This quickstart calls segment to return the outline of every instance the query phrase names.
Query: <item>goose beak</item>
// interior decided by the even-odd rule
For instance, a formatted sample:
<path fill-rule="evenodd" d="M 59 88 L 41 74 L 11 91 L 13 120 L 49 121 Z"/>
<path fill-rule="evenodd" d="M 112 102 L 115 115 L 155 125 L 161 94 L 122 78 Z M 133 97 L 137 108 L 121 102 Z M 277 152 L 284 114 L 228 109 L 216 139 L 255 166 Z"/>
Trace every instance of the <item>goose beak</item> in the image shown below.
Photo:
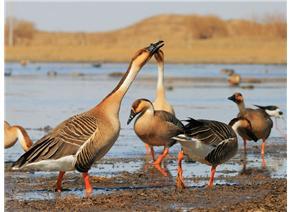
<path fill-rule="evenodd" d="M 159 41 L 155 43 L 151 43 L 147 48 L 147 49 L 150 53 L 150 55 L 152 55 L 156 53 L 160 48 L 164 46 L 164 41 L 160 40 L 162 41 Z"/>
<path fill-rule="evenodd" d="M 281 111 L 279 111 L 279 115 L 282 116 L 283 114 L 283 112 Z"/>
<path fill-rule="evenodd" d="M 137 114 L 132 110 L 131 110 L 127 123 L 128 126 L 130 123 L 134 118 Z"/>
<path fill-rule="evenodd" d="M 226 99 L 230 100 L 234 102 L 236 102 L 235 95 L 233 95 L 229 97 Z"/>

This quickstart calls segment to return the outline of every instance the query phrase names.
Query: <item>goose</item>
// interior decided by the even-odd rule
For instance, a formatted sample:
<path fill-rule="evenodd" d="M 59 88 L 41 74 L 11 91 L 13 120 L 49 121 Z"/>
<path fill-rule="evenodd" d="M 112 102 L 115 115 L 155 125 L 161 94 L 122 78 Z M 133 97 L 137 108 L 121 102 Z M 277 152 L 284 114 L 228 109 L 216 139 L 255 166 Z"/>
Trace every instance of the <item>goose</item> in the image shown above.
<path fill-rule="evenodd" d="M 21 126 L 17 125 L 12 126 L 6 121 L 4 121 L 4 145 L 5 149 L 8 148 L 12 147 L 17 141 L 18 139 L 22 147 L 25 152 L 31 147 L 33 143 L 30 138 L 28 134 L 25 129 Z"/>
<path fill-rule="evenodd" d="M 283 115 L 283 113 L 278 106 L 272 105 L 267 106 L 253 105 L 263 110 L 271 117 L 277 118 L 281 118 Z"/>
<path fill-rule="evenodd" d="M 158 70 L 158 76 L 156 92 L 156 97 L 154 101 L 153 100 L 153 105 L 155 110 L 160 110 L 168 112 L 174 115 L 175 115 L 175 112 L 172 105 L 167 101 L 165 92 L 164 83 L 164 54 L 162 50 L 160 50 L 154 54 L 154 56 L 157 62 Z M 155 150 L 151 147 L 146 143 L 145 142 L 146 152 L 149 153 L 150 151 L 154 151 Z"/>
<path fill-rule="evenodd" d="M 163 41 L 158 41 L 138 51 L 132 59 L 127 71 L 114 90 L 105 97 L 99 104 L 87 111 L 69 118 L 61 123 L 38 141 L 24 154 L 14 163 L 13 168 L 15 170 L 24 168 L 28 168 L 37 170 L 54 171 L 59 171 L 56 186 L 56 191 L 61 192 L 61 186 L 63 177 L 66 171 L 71 171 L 76 170 L 82 173 L 85 184 L 85 191 L 89 196 L 92 192 L 92 187 L 90 183 L 88 171 L 96 160 L 100 160 L 111 148 L 119 136 L 120 128 L 119 112 L 121 103 L 124 96 L 140 70 L 158 49 L 164 45 Z"/>
<path fill-rule="evenodd" d="M 239 114 L 236 116 L 241 117 L 243 117 L 247 119 L 251 122 L 252 128 L 252 132 L 258 139 L 262 139 L 261 154 L 263 159 L 264 157 L 265 147 L 265 143 L 266 139 L 270 136 L 271 130 L 273 126 L 273 122 L 270 117 L 264 110 L 260 109 L 256 109 L 246 108 L 242 94 L 237 92 L 232 95 L 232 96 L 228 97 L 228 99 L 236 103 L 239 109 Z M 246 134 L 248 134 L 247 130 L 243 129 L 239 129 L 238 134 L 243 138 L 244 142 L 244 153 L 246 153 L 246 144 L 247 140 L 253 140 Z"/>
<path fill-rule="evenodd" d="M 170 138 L 183 132 L 183 124 L 175 116 L 168 112 L 159 110 L 154 110 L 154 107 L 151 101 L 147 99 L 138 99 L 133 102 L 131 107 L 131 111 L 127 123 L 128 125 L 137 115 L 134 125 L 134 130 L 138 137 L 146 144 L 150 145 L 151 149 L 151 153 L 154 164 L 161 173 L 166 176 L 167 174 L 162 171 L 160 165 L 163 160 L 169 152 L 169 148 L 174 145 L 176 141 Z M 164 146 L 163 152 L 155 161 L 153 146 Z"/>
<path fill-rule="evenodd" d="M 227 79 L 230 86 L 238 86 L 240 84 L 241 80 L 241 76 L 233 71 L 234 72 L 229 73 L 228 78 L 229 79 Z"/>
<path fill-rule="evenodd" d="M 188 156 L 192 160 L 211 166 L 210 179 L 208 183 L 208 187 L 211 188 L 213 187 L 214 177 L 217 166 L 227 161 L 233 157 L 237 153 L 238 147 L 238 141 L 236 133 L 237 129 L 243 128 L 251 130 L 251 123 L 245 118 L 240 117 L 232 119 L 228 125 L 224 123 L 212 120 L 197 120 L 190 118 L 184 128 L 185 133 L 178 135 L 172 138 L 181 144 L 182 148 L 178 155 L 178 173 L 176 183 L 177 188 L 183 189 L 185 187 L 182 174 L 182 162 L 184 154 Z M 249 135 L 252 139 L 256 140 L 257 138 L 249 130 Z"/>
<path fill-rule="evenodd" d="M 283 113 L 278 106 L 272 105 L 267 106 L 253 105 L 263 110 L 271 117 L 276 118 L 274 119 L 275 121 L 275 128 L 287 141 L 287 134 L 281 130 L 278 126 L 277 118 L 278 120 L 278 118 L 282 118 L 285 122 L 284 116 L 283 118 Z"/>

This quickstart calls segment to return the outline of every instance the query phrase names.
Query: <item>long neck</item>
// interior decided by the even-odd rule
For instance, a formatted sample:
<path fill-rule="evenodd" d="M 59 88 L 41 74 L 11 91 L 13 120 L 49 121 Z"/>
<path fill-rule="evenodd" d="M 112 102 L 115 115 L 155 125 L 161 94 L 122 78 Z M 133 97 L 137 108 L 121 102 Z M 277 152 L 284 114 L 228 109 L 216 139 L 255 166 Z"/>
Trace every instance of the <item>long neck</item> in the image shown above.
<path fill-rule="evenodd" d="M 160 98 L 163 99 L 165 98 L 164 81 L 164 64 L 161 60 L 159 63 L 158 61 L 158 79 L 157 84 L 156 99 Z"/>
<path fill-rule="evenodd" d="M 20 126 L 15 126 L 16 130 L 17 128 L 17 133 L 19 141 L 21 145 L 24 150 L 24 151 L 28 151 L 28 150 L 33 143 L 32 142 L 29 136 L 25 130 L 25 129 Z"/>
<path fill-rule="evenodd" d="M 241 114 L 243 114 L 245 111 L 245 104 L 243 100 L 242 102 L 238 103 L 238 107 Z"/>
<path fill-rule="evenodd" d="M 140 69 L 140 67 L 136 67 L 135 65 L 131 63 L 127 71 L 118 84 L 112 92 L 103 99 L 103 101 L 97 106 L 100 106 L 107 110 L 111 113 L 117 115 L 119 114 L 120 107 L 122 100 L 124 96 L 128 90 L 130 86 L 136 77 Z"/>
<path fill-rule="evenodd" d="M 231 125 L 232 129 L 236 132 L 237 135 L 237 131 L 238 129 L 241 125 L 240 121 L 237 121 Z"/>

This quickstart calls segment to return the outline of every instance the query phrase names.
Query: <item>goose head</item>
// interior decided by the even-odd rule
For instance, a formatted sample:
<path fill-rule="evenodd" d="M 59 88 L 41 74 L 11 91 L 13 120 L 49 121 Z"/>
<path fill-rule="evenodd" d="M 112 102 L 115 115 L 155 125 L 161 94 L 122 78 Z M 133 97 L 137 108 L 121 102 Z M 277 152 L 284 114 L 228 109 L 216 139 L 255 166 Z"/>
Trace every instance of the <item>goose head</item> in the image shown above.
<path fill-rule="evenodd" d="M 127 122 L 127 126 L 134 118 L 134 117 L 141 113 L 145 112 L 147 109 L 152 108 L 153 108 L 153 106 L 150 100 L 146 99 L 138 99 L 136 100 L 135 100 L 131 107 L 131 109 L 129 117 Z"/>
<path fill-rule="evenodd" d="M 263 106 L 255 105 L 257 107 L 263 110 L 271 117 L 279 118 L 283 118 L 283 113 L 278 106 L 272 105 L 267 106 Z"/>
<path fill-rule="evenodd" d="M 152 56 L 163 46 L 164 46 L 164 41 L 159 41 L 155 43 L 152 43 L 148 46 L 136 52 L 136 53 L 133 57 L 131 61 L 131 65 L 136 67 L 140 68 L 148 61 L 149 61 Z"/>
<path fill-rule="evenodd" d="M 241 93 L 237 92 L 232 95 L 233 96 L 228 97 L 228 100 L 230 100 L 236 103 L 237 104 L 239 104 L 243 102 L 244 100 L 244 99 Z"/>

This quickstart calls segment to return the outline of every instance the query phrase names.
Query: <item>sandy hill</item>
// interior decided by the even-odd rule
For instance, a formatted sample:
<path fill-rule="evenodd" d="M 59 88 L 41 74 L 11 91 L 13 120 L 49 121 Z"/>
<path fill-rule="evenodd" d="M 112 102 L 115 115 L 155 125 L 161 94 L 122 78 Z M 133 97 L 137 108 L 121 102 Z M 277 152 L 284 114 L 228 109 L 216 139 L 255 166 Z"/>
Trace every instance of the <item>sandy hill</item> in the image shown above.
<path fill-rule="evenodd" d="M 181 15 L 167 15 L 154 16 L 122 29 L 107 32 L 85 33 L 48 32 L 38 31 L 34 32 L 33 37 L 29 39 L 16 39 L 14 47 L 6 47 L 6 60 L 17 60 L 26 59 L 40 61 L 113 61 L 117 62 L 122 61 L 128 61 L 128 58 L 139 48 L 147 45 L 151 42 L 161 39 L 165 41 L 166 45 L 164 49 L 167 61 L 172 62 L 218 63 L 285 63 L 286 59 L 286 39 L 287 35 L 286 24 L 282 21 L 275 19 L 262 23 L 244 20 L 235 20 L 225 21 L 217 17 L 213 16 Z"/>

